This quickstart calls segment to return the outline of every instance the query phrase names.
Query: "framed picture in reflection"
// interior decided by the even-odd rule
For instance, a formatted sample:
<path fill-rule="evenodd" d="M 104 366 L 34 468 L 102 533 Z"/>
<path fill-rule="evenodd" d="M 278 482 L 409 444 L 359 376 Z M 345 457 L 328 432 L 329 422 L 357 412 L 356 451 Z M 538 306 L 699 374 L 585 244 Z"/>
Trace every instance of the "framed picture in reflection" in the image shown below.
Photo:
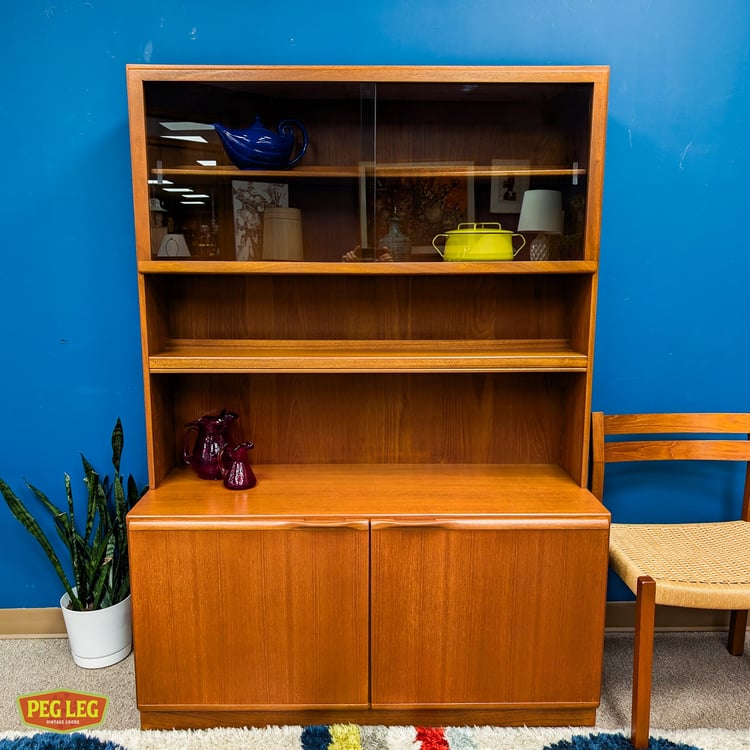
<path fill-rule="evenodd" d="M 491 178 L 490 193 L 490 213 L 520 213 L 523 193 L 529 189 L 530 179 L 529 174 L 530 164 L 529 160 L 513 160 L 493 159 L 491 163 L 493 170 L 497 169 L 498 173 Z"/>
<path fill-rule="evenodd" d="M 447 162 L 382 164 L 364 163 L 360 165 L 360 215 L 362 246 L 370 246 L 386 234 L 390 220 L 396 215 L 400 220 L 400 228 L 410 240 L 413 254 L 436 254 L 431 244 L 435 235 L 457 227 L 460 223 L 473 222 L 475 215 L 473 162 Z"/>

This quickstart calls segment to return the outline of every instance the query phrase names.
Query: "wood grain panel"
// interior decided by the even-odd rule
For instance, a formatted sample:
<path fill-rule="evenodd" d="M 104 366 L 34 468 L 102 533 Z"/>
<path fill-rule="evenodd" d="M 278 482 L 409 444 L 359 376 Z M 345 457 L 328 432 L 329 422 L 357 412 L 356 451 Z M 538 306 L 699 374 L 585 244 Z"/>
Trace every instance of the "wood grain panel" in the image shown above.
<path fill-rule="evenodd" d="M 495 529 L 474 527 L 468 521 L 463 528 L 382 525 L 374 520 L 372 538 L 372 707 L 417 706 L 440 704 L 536 703 L 573 701 L 598 702 L 604 621 L 604 592 L 606 573 L 607 531 L 571 527 L 554 530 L 510 530 L 499 520 Z"/>
<path fill-rule="evenodd" d="M 157 349 L 168 339 L 200 340 L 247 339 L 408 340 L 575 339 L 578 345 L 586 344 L 589 322 L 586 315 L 590 277 L 584 276 L 545 275 L 391 276 L 294 275 L 274 277 L 263 275 L 236 276 L 224 274 L 212 276 L 200 275 L 152 276 L 146 279 L 150 293 L 146 299 L 149 317 L 162 333 L 148 342 L 151 350 Z"/>
<path fill-rule="evenodd" d="M 244 706 L 315 705 L 366 706 L 368 699 L 368 536 L 366 522 L 306 527 L 297 525 L 254 528 L 250 521 L 244 527 L 218 532 L 195 525 L 190 529 L 162 532 L 143 529 L 131 536 L 130 550 L 133 585 L 133 609 L 138 701 L 143 708 L 164 705 Z"/>
<path fill-rule="evenodd" d="M 241 414 L 232 434 L 254 442 L 254 463 L 506 463 L 559 464 L 563 449 L 571 439 L 569 431 L 583 429 L 579 423 L 566 420 L 566 405 L 574 396 L 585 374 L 372 374 L 302 374 L 234 375 L 211 374 L 170 376 L 170 392 L 174 409 L 174 434 L 172 446 L 175 465 L 181 465 L 185 423 L 225 407 Z"/>

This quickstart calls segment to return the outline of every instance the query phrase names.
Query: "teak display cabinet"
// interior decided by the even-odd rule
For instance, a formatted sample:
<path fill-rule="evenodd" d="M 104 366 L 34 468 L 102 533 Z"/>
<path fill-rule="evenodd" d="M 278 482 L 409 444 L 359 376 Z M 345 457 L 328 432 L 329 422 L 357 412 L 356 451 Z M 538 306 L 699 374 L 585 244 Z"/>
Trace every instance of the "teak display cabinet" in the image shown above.
<path fill-rule="evenodd" d="M 196 67 L 131 65 L 127 68 L 143 353 L 150 491 L 129 514 L 137 698 L 144 728 L 344 722 L 395 724 L 593 724 L 600 691 L 609 515 L 587 490 L 588 440 L 608 75 L 604 67 Z M 431 249 L 429 237 L 464 222 L 497 222 L 514 231 L 518 212 L 493 213 L 491 197 L 498 183 L 561 191 L 566 219 L 551 260 L 531 261 L 525 249 L 511 262 L 448 262 Z M 198 477 L 182 460 L 186 423 L 226 407 L 239 414 L 233 439 L 252 440 L 257 487 L 242 493 Z M 311 144 L 299 164 L 288 170 L 238 170 L 226 157 L 211 123 L 247 127 L 258 114 L 269 129 L 289 116 L 305 124 Z M 278 185 L 302 217 L 303 260 L 264 260 L 258 233 L 240 255 L 242 221 L 260 222 L 258 203 L 247 208 L 237 196 L 250 183 Z M 379 239 L 395 209 L 413 244 L 409 260 L 380 261 Z M 165 252 L 164 235 L 180 236 L 189 255 Z M 358 246 L 355 262 L 343 257 Z"/>

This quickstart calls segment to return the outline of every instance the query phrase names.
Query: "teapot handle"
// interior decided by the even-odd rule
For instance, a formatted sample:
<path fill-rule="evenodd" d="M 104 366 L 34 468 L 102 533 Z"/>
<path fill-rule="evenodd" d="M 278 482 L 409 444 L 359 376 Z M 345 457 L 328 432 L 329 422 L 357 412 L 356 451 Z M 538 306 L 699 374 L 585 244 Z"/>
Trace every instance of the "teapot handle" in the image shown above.
<path fill-rule="evenodd" d="M 437 246 L 436 242 L 439 238 L 444 237 L 448 239 L 448 234 L 438 234 L 433 238 L 432 243 L 433 246 L 440 256 L 444 258 L 444 254 L 442 250 Z"/>
<path fill-rule="evenodd" d="M 303 143 L 299 152 L 295 158 L 291 159 L 286 166 L 290 168 L 296 165 L 304 155 L 307 149 L 309 141 L 307 130 L 303 124 L 297 120 L 293 119 L 285 119 L 278 124 L 278 133 L 285 136 L 290 136 L 294 134 L 294 127 L 298 128 L 303 138 Z"/>
<path fill-rule="evenodd" d="M 513 257 L 514 257 L 522 250 L 526 243 L 526 238 L 521 234 L 514 233 L 511 237 L 511 241 L 513 237 L 521 237 L 522 241 L 520 246 L 516 249 L 514 249 L 513 253 Z"/>

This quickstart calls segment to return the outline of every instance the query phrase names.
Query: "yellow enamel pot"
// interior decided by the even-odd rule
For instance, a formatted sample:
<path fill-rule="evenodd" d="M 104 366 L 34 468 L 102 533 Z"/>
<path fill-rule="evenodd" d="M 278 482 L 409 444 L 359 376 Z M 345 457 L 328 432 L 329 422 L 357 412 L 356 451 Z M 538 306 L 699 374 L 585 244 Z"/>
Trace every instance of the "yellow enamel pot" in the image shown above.
<path fill-rule="evenodd" d="M 524 246 L 526 241 L 523 235 L 502 228 L 500 223 L 490 222 L 482 223 L 465 223 L 459 224 L 457 229 L 436 235 L 432 240 L 432 244 L 436 251 L 447 261 L 511 261 Z M 521 241 L 516 249 L 513 244 L 513 237 L 519 237 Z M 445 237 L 444 245 L 440 240 Z"/>

